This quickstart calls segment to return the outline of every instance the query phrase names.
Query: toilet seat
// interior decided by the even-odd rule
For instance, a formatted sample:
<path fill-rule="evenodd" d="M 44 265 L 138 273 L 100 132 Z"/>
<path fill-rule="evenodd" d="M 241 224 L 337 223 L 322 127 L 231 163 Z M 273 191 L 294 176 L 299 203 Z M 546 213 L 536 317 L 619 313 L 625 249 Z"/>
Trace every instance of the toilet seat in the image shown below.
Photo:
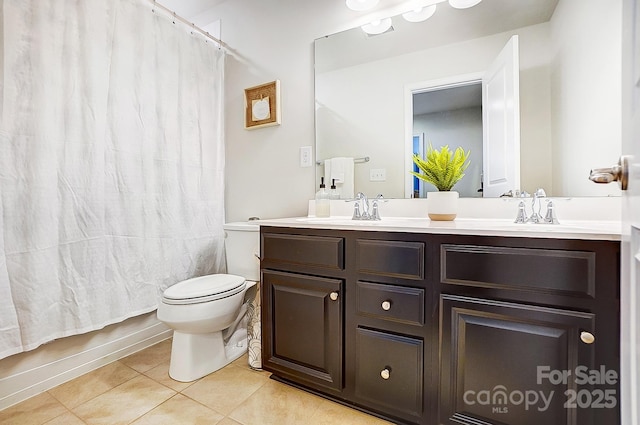
<path fill-rule="evenodd" d="M 173 305 L 183 305 L 201 303 L 207 302 L 224 298 L 240 293 L 245 289 L 245 278 L 240 276 L 228 274 L 215 274 L 190 279 L 180 282 L 166 289 L 163 294 L 162 299 L 162 303 Z"/>

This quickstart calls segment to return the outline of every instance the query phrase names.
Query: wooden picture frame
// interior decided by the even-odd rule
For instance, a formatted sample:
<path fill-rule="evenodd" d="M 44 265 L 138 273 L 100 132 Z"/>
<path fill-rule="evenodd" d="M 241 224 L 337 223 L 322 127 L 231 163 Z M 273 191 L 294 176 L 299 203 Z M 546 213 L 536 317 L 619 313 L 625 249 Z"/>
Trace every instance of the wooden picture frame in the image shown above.
<path fill-rule="evenodd" d="M 280 101 L 280 84 L 279 79 L 271 82 L 252 87 L 245 89 L 245 129 L 253 129 L 277 125 L 281 124 Z"/>

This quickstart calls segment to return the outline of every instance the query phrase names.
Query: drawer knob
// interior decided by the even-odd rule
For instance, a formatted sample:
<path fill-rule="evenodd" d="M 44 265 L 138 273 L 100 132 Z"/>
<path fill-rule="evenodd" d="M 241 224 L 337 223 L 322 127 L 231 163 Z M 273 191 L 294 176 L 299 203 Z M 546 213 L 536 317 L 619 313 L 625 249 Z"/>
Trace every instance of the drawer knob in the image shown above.
<path fill-rule="evenodd" d="M 386 367 L 388 368 L 383 369 L 380 373 L 380 375 L 384 380 L 388 380 L 390 376 L 390 368 Z"/>
<path fill-rule="evenodd" d="M 595 340 L 595 336 L 591 333 L 586 331 L 582 331 L 580 334 L 580 337 L 581 341 L 587 344 L 592 344 Z"/>
<path fill-rule="evenodd" d="M 391 306 L 391 302 L 387 300 L 384 300 L 381 305 L 382 309 L 386 311 L 390 310 Z"/>
<path fill-rule="evenodd" d="M 330 293 L 330 299 L 334 301 L 336 301 L 337 300 L 339 295 L 338 296 L 338 292 L 334 292 L 336 291 Z"/>

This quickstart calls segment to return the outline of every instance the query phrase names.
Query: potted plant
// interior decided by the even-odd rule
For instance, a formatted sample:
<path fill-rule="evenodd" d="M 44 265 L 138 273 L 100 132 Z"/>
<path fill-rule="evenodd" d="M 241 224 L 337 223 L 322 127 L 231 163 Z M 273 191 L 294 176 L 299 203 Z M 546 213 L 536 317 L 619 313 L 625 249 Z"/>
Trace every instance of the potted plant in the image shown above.
<path fill-rule="evenodd" d="M 470 151 L 466 152 L 459 146 L 454 152 L 449 149 L 448 145 L 442 146 L 439 150 L 432 148 L 431 143 L 427 149 L 425 160 L 417 154 L 413 154 L 413 161 L 421 172 L 410 172 L 415 176 L 435 186 L 439 192 L 427 192 L 428 206 L 428 214 L 431 220 L 446 221 L 454 220 L 457 214 L 457 201 L 459 196 L 458 192 L 452 190 L 455 184 L 465 176 L 464 172 L 470 164 L 469 159 Z"/>

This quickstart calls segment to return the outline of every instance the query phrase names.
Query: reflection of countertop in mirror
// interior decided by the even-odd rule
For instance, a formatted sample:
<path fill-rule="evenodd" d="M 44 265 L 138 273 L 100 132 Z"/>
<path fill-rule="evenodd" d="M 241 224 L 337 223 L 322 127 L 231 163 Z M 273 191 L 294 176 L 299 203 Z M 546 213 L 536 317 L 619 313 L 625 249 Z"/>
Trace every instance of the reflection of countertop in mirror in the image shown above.
<path fill-rule="evenodd" d="M 328 218 L 318 218 L 314 216 L 314 201 L 309 202 L 309 216 L 261 220 L 257 224 L 268 226 L 303 228 L 400 232 L 518 237 L 567 239 L 612 240 L 621 240 L 620 206 L 621 198 L 610 198 L 553 198 L 560 224 L 515 224 L 514 220 L 520 199 L 461 199 L 458 216 L 455 221 L 447 222 L 433 221 L 427 218 L 427 200 L 420 199 L 392 200 L 380 205 L 382 221 L 365 221 L 351 220 L 352 203 L 345 201 L 331 201 L 332 216 Z M 531 198 L 523 200 L 530 209 Z"/>

